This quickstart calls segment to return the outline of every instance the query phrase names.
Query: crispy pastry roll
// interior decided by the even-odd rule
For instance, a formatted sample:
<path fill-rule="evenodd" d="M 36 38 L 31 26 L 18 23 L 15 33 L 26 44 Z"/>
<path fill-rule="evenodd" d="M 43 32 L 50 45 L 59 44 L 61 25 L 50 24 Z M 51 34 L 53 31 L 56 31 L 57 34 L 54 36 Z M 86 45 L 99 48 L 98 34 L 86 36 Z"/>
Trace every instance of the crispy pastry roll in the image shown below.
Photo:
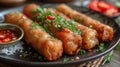
<path fill-rule="evenodd" d="M 92 28 L 96 30 L 98 33 L 98 37 L 100 41 L 112 40 L 113 36 L 113 28 L 109 26 L 99 22 L 99 21 L 93 19 L 81 13 L 76 11 L 76 10 L 71 9 L 71 8 L 64 4 L 60 4 L 62 5 L 59 5 L 56 7 L 58 11 L 59 11 L 66 15 L 72 19 L 78 18 L 77 19 L 76 21 L 84 25 L 90 27 L 88 26 L 92 26 Z"/>
<path fill-rule="evenodd" d="M 63 19 L 62 18 L 62 17 L 58 15 L 53 13 L 48 9 L 45 8 L 43 9 L 39 7 L 35 4 L 30 4 L 26 6 L 25 6 L 23 11 L 25 15 L 29 17 L 35 21 L 39 22 L 40 25 L 44 27 L 44 28 L 48 30 L 49 33 L 50 31 L 51 35 L 52 35 L 59 39 L 63 42 L 63 49 L 66 54 L 70 55 L 77 54 L 81 47 L 82 39 L 81 40 L 81 35 L 79 35 L 74 32 L 75 31 L 77 30 L 75 28 L 73 32 L 72 30 L 71 29 L 73 28 L 69 27 L 72 25 L 68 24 L 65 24 L 65 22 L 70 22 Z"/>
<path fill-rule="evenodd" d="M 12 12 L 5 15 L 5 22 L 17 25 L 21 27 L 24 31 L 25 35 L 24 34 L 24 39 L 28 44 L 29 45 L 33 47 L 35 49 L 48 60 L 55 60 L 61 56 L 62 56 L 63 50 L 63 46 L 61 41 L 51 36 L 42 29 L 39 25 L 40 24 L 35 23 L 26 17 L 26 16 L 19 12 Z"/>
<path fill-rule="evenodd" d="M 97 34 L 96 30 L 94 30 L 85 26 L 78 23 L 70 19 L 65 15 L 56 10 L 55 10 L 51 8 L 50 9 L 51 11 L 57 14 L 63 15 L 62 16 L 63 18 L 67 20 L 73 21 L 73 24 L 78 28 L 76 29 L 81 31 L 82 41 L 82 48 L 85 49 L 90 49 L 94 47 L 99 44 L 98 37 L 97 39 L 98 34 Z"/>

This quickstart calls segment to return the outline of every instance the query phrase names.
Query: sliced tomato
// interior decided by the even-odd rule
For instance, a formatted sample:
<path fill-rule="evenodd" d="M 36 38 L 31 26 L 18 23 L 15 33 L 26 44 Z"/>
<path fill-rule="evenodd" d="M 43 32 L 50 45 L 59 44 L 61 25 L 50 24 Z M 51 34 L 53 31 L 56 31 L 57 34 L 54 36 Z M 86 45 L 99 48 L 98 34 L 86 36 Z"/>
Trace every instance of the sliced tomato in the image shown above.
<path fill-rule="evenodd" d="M 102 10 L 103 11 L 105 11 L 111 8 L 110 4 L 106 3 L 108 2 L 100 1 L 98 4 L 98 8 Z"/>
<path fill-rule="evenodd" d="M 120 10 L 113 8 L 111 8 L 109 9 L 103 13 L 108 16 L 112 16 L 116 15 L 119 11 Z"/>
<path fill-rule="evenodd" d="M 70 29 L 66 28 L 64 28 L 63 31 L 66 32 L 70 32 Z"/>
<path fill-rule="evenodd" d="M 104 14 L 108 16 L 112 16 L 116 15 L 119 11 L 119 9 L 115 6 L 111 4 L 109 4 L 110 8 L 105 11 L 104 10 Z"/>
<path fill-rule="evenodd" d="M 88 6 L 89 8 L 96 11 L 101 12 L 100 8 L 99 10 L 97 3 L 98 5 L 99 1 L 94 0 L 92 1 L 88 4 Z"/>
<path fill-rule="evenodd" d="M 106 15 L 108 16 L 112 16 L 116 15 L 119 11 L 119 9 L 115 6 L 111 4 L 104 1 L 92 0 L 88 5 L 89 8 L 96 11 L 101 12 Z"/>

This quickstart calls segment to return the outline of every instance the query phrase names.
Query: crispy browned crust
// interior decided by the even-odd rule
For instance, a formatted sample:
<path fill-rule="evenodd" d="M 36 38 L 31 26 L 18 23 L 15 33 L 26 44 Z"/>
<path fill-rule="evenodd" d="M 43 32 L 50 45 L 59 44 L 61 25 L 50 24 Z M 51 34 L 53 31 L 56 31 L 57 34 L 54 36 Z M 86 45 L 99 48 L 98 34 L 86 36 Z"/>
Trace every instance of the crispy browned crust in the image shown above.
<path fill-rule="evenodd" d="M 52 26 L 49 26 L 48 30 L 52 32 L 55 37 L 59 39 L 63 42 L 63 48 L 65 53 L 70 55 L 77 54 L 79 51 L 81 47 L 82 39 L 81 40 L 81 35 L 78 35 L 72 32 L 73 31 L 67 32 L 63 32 L 62 36 L 56 27 L 55 29 L 55 27 L 51 25 Z M 31 9 L 34 10 L 38 7 L 36 4 L 28 4 L 30 5 L 26 5 L 23 10 L 23 13 L 30 18 L 33 19 L 35 15 L 33 13 L 31 10 Z M 48 25 L 50 25 L 49 23 Z"/>
<path fill-rule="evenodd" d="M 98 32 L 98 36 L 100 41 L 112 40 L 113 36 L 113 28 L 107 25 L 103 24 L 98 21 L 91 18 L 83 14 L 72 9 L 66 5 L 64 4 L 60 4 L 62 5 L 59 5 L 56 7 L 58 11 L 59 11 L 66 15 L 72 19 L 76 18 L 74 17 L 80 18 L 76 21 L 79 22 L 81 24 L 86 25 L 84 26 L 88 26 L 92 25 L 93 29 L 94 29 Z"/>
<path fill-rule="evenodd" d="M 75 26 L 76 24 L 77 29 L 81 31 L 82 41 L 82 48 L 85 49 L 90 49 L 94 47 L 99 44 L 98 37 L 98 32 L 97 34 L 96 30 L 89 28 L 85 26 L 74 21 Z M 67 20 L 72 20 L 67 17 L 67 16 L 63 14 L 58 11 L 51 8 L 48 10 L 50 10 L 55 13 L 60 14 L 61 14 L 62 17 Z"/>
<path fill-rule="evenodd" d="M 18 12 L 12 12 L 5 15 L 5 22 L 17 25 L 21 27 L 24 31 L 25 35 L 24 34 L 24 39 L 28 44 L 29 45 L 30 45 L 35 49 L 48 60 L 58 60 L 56 59 L 60 57 L 61 55 L 62 57 L 63 48 L 62 43 L 61 41 L 57 39 L 53 39 L 50 35 L 45 32 L 40 28 L 37 27 L 31 28 L 32 21 L 23 15 L 22 13 Z"/>

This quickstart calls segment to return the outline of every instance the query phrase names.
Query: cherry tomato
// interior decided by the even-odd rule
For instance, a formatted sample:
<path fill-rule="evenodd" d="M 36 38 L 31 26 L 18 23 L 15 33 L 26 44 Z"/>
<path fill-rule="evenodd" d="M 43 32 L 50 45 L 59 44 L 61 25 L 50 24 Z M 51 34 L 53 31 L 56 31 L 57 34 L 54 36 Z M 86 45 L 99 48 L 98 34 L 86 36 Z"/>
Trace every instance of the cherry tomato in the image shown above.
<path fill-rule="evenodd" d="M 58 35 L 63 35 L 63 32 L 61 31 L 59 31 Z"/>
<path fill-rule="evenodd" d="M 116 15 L 119 11 L 119 10 L 116 6 L 112 5 L 111 6 L 112 8 L 110 9 L 113 9 L 113 14 Z"/>
<path fill-rule="evenodd" d="M 64 31 L 65 32 L 67 33 L 71 31 L 67 28 L 63 28 L 65 29 L 59 31 L 58 35 L 63 35 Z"/>
<path fill-rule="evenodd" d="M 70 31 L 68 28 L 64 28 L 63 31 L 66 32 L 70 32 Z"/>
<path fill-rule="evenodd" d="M 48 14 L 47 19 L 52 20 L 54 19 L 53 16 L 49 15 Z"/>
<path fill-rule="evenodd" d="M 110 9 L 104 12 L 104 14 L 108 16 L 112 16 L 116 15 L 119 11 L 113 8 L 110 8 Z"/>
<path fill-rule="evenodd" d="M 97 3 L 98 5 L 99 1 L 94 0 L 92 1 L 88 4 L 88 6 L 89 8 L 96 11 L 101 12 L 100 8 L 99 10 Z"/>

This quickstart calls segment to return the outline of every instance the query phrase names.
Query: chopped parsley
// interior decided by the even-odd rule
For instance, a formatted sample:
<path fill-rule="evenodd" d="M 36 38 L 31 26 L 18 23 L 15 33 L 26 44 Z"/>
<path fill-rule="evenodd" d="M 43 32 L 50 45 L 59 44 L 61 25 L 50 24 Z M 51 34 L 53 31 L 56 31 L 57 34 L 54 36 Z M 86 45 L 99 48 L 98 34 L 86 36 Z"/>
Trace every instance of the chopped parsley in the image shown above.
<path fill-rule="evenodd" d="M 78 54 L 81 55 L 88 53 L 85 51 L 87 50 L 82 49 L 81 49 Z"/>
<path fill-rule="evenodd" d="M 65 62 L 66 62 L 70 59 L 65 56 L 63 60 Z"/>
<path fill-rule="evenodd" d="M 106 45 L 104 43 L 100 43 L 98 47 L 99 47 L 99 50 L 104 51 L 105 49 L 104 45 Z"/>
<path fill-rule="evenodd" d="M 29 56 L 28 52 L 26 51 L 21 54 L 19 56 L 24 58 L 28 56 Z"/>
<path fill-rule="evenodd" d="M 70 20 L 67 20 L 63 19 L 61 15 L 60 14 L 56 14 L 52 13 L 49 9 L 45 8 L 44 9 L 40 8 L 35 9 L 33 12 L 36 13 L 40 13 L 40 15 L 38 16 L 36 16 L 37 21 L 36 19 L 35 21 L 39 22 L 40 25 L 44 28 L 45 28 L 45 29 L 48 33 L 52 32 L 48 30 L 49 28 L 49 26 L 53 26 L 54 28 L 61 29 L 67 28 L 71 30 L 73 32 L 77 34 L 78 34 L 82 33 L 78 30 L 77 29 L 75 23 L 74 25 L 74 21 Z M 48 18 L 45 18 L 49 15 L 51 16 L 55 19 L 52 20 Z"/>
<path fill-rule="evenodd" d="M 36 27 L 39 27 L 39 24 L 36 22 L 32 22 L 30 25 L 30 26 L 32 29 Z"/>
<path fill-rule="evenodd" d="M 36 58 L 41 61 L 45 60 L 44 59 L 42 56 L 37 53 L 34 53 L 32 57 L 35 58 Z"/>
<path fill-rule="evenodd" d="M 38 7 L 36 9 L 31 12 L 34 12 L 32 13 L 43 12 L 43 9 Z"/>
<path fill-rule="evenodd" d="M 75 18 L 72 20 L 77 21 L 79 20 L 79 17 L 73 17 Z"/>
<path fill-rule="evenodd" d="M 108 53 L 110 54 L 107 54 L 102 63 L 103 66 L 104 64 L 111 61 L 113 56 L 112 52 Z"/>
<path fill-rule="evenodd" d="M 85 22 L 85 20 L 84 19 L 80 19 L 81 22 Z"/>

